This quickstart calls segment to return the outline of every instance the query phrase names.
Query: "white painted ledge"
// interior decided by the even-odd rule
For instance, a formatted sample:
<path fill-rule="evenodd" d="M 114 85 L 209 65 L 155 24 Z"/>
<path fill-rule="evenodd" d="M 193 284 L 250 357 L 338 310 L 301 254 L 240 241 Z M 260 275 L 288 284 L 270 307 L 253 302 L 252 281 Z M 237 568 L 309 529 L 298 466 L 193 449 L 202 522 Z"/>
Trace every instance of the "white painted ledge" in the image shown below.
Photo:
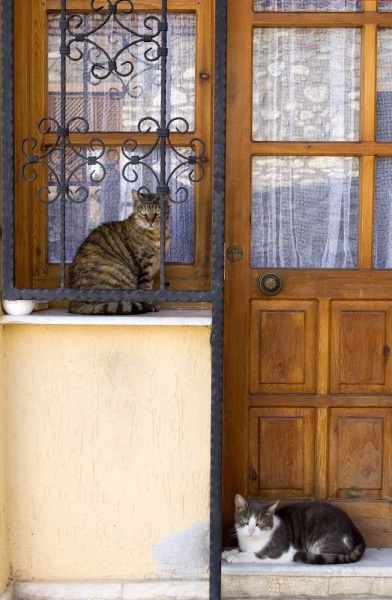
<path fill-rule="evenodd" d="M 34 311 L 30 314 L 25 316 L 16 316 L 4 314 L 0 316 L 0 324 L 5 325 L 58 325 L 119 326 L 211 326 L 212 320 L 211 310 L 163 310 L 159 312 L 140 315 L 115 315 L 111 316 L 101 315 L 72 315 L 65 309 L 49 309 L 42 311 Z"/>

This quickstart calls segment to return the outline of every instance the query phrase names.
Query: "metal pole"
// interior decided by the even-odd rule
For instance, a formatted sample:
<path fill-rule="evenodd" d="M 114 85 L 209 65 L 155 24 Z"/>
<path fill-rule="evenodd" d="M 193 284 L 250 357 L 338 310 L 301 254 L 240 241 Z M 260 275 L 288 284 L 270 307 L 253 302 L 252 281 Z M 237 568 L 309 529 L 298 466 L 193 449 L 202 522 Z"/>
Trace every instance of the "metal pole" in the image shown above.
<path fill-rule="evenodd" d="M 212 379 L 211 424 L 210 509 L 210 587 L 209 594 L 210 600 L 221 600 L 221 549 L 222 527 L 221 521 L 222 489 L 222 417 L 223 395 L 223 302 L 224 280 L 224 210 L 225 188 L 225 125 L 226 91 L 226 42 L 227 0 L 216 0 L 215 9 L 215 77 L 214 130 L 214 177 L 213 200 L 213 293 L 212 316 Z"/>
<path fill-rule="evenodd" d="M 159 147 L 160 151 L 160 184 L 158 190 L 160 197 L 160 211 L 161 215 L 160 240 L 160 290 L 165 289 L 165 198 L 169 192 L 166 177 L 166 164 L 167 138 L 169 134 L 167 127 L 167 56 L 168 52 L 167 43 L 168 17 L 167 19 L 167 0 L 162 0 L 162 6 L 160 27 L 161 31 L 161 46 L 159 50 L 161 61 L 161 85 L 160 130 L 158 133 L 160 137 Z"/>
<path fill-rule="evenodd" d="M 60 82 L 60 130 L 58 131 L 60 139 L 60 218 L 60 284 L 61 288 L 65 288 L 66 235 L 65 228 L 65 206 L 67 186 L 66 181 L 66 139 L 67 135 L 66 126 L 66 61 L 69 50 L 66 43 L 66 33 L 68 26 L 66 15 L 66 0 L 61 0 L 61 17 L 60 24 L 61 34 L 60 57 L 61 61 Z"/>

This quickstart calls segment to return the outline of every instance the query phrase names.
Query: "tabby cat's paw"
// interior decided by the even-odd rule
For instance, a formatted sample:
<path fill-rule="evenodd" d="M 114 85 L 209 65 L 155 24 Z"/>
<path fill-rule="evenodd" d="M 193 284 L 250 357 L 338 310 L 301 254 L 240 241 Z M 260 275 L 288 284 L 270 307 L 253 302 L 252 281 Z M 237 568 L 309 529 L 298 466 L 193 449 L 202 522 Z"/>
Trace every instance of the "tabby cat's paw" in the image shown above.
<path fill-rule="evenodd" d="M 159 304 L 152 302 L 144 302 L 143 305 L 145 309 L 146 312 L 159 312 L 160 308 Z"/>

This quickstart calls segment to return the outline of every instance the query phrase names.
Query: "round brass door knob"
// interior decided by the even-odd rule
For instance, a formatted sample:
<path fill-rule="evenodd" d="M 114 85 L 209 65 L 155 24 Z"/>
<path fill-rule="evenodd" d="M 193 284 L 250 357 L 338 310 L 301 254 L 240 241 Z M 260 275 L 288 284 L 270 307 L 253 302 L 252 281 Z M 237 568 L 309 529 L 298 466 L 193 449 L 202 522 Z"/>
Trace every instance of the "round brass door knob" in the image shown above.
<path fill-rule="evenodd" d="M 282 280 L 278 274 L 272 273 L 266 273 L 259 278 L 259 285 L 260 289 L 264 294 L 269 295 L 275 295 L 281 290 L 282 286 Z"/>

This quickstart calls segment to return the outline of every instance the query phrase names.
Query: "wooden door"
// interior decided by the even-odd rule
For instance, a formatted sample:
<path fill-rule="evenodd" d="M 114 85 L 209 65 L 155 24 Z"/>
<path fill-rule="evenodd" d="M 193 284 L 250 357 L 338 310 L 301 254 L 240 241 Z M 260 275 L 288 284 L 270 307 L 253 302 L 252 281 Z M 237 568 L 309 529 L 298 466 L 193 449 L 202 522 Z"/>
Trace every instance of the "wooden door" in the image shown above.
<path fill-rule="evenodd" d="M 369 546 L 392 546 L 392 270 L 392 213 L 392 2 L 341 0 L 312 2 L 303 0 L 228 0 L 228 72 L 225 317 L 223 525 L 226 535 L 232 525 L 234 493 L 262 499 L 278 498 L 285 502 L 306 498 L 325 499 L 344 508 L 361 528 Z"/>

